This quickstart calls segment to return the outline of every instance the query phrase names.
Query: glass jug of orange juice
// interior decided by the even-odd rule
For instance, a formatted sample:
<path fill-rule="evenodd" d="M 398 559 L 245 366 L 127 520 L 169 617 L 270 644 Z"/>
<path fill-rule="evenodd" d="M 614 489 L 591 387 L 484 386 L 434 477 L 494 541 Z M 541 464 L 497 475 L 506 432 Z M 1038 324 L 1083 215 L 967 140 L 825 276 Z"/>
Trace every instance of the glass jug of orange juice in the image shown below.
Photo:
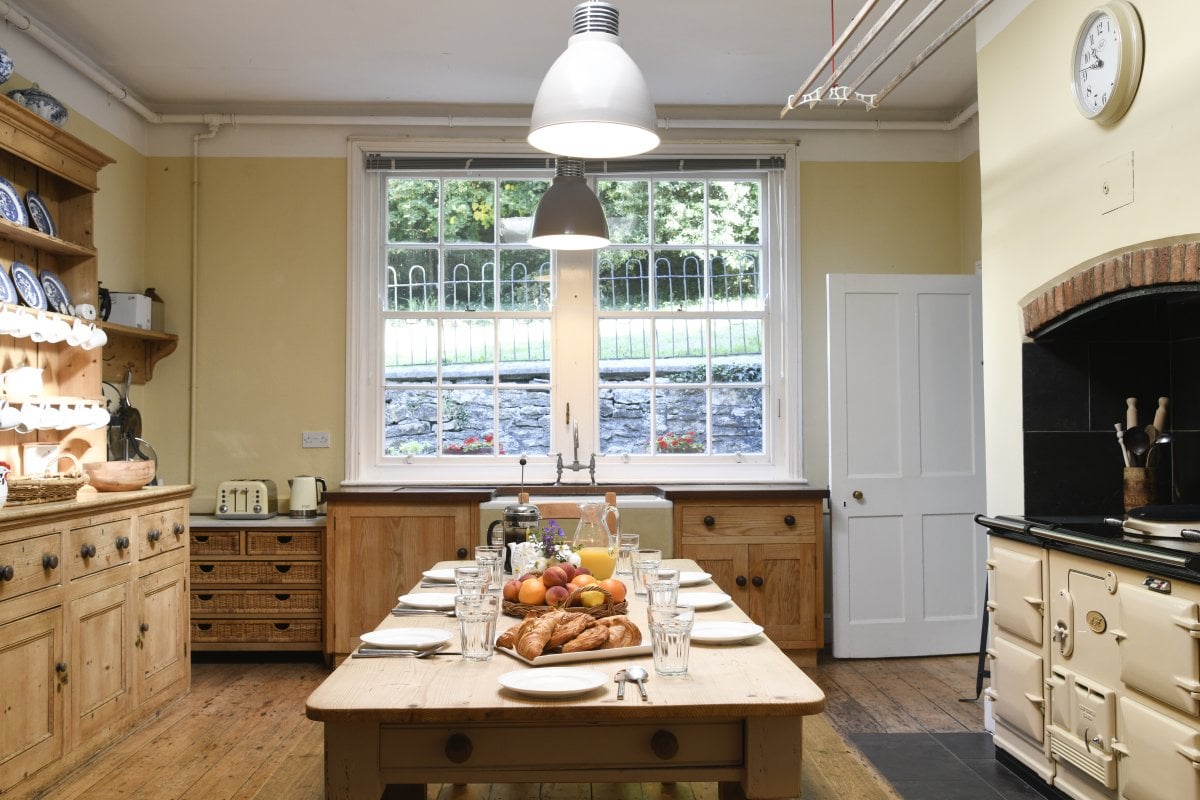
<path fill-rule="evenodd" d="M 586 567 L 597 580 L 604 580 L 612 577 L 616 566 L 618 537 L 610 530 L 607 520 L 611 514 L 619 531 L 619 513 L 616 507 L 600 501 L 579 503 L 580 515 L 579 522 L 572 541 L 572 552 L 578 554 L 580 559 L 580 566 Z"/>

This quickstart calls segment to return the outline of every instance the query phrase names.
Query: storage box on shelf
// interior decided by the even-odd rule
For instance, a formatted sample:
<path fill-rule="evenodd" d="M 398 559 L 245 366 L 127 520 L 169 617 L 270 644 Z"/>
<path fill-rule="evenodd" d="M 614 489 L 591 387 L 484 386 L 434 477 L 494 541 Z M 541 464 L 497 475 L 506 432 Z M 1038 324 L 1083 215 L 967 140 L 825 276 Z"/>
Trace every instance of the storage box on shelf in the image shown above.
<path fill-rule="evenodd" d="M 815 664 L 815 654 L 824 644 L 824 617 L 822 492 L 789 494 L 743 492 L 735 497 L 683 495 L 670 492 L 674 508 L 675 554 L 697 561 L 753 620 L 764 627 L 766 634 L 782 649 L 807 651 L 807 655 Z"/>
<path fill-rule="evenodd" d="M 0 707 L 4 708 L 5 737 L 0 737 L 0 795 L 30 797 L 155 713 L 170 700 L 186 692 L 190 682 L 187 632 L 186 571 L 188 500 L 192 487 L 158 487 L 140 492 L 102 495 L 89 499 L 0 511 L 0 662 L 11 679 L 0 682 Z"/>
<path fill-rule="evenodd" d="M 325 543 L 324 519 L 298 520 L 283 517 L 266 520 L 221 520 L 211 517 L 196 517 L 192 519 L 191 566 L 191 637 L 194 650 L 322 650 L 324 621 L 323 582 Z"/>

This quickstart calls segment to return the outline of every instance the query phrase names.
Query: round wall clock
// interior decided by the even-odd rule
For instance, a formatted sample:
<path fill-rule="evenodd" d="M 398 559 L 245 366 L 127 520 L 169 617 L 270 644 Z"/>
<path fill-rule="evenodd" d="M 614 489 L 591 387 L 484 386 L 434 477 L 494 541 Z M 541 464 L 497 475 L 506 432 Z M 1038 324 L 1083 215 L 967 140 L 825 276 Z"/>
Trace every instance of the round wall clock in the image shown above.
<path fill-rule="evenodd" d="M 1130 106 L 1139 85 L 1142 69 L 1144 50 L 1142 27 L 1137 11 L 1127 0 L 1111 0 L 1089 12 L 1079 29 L 1072 52 L 1072 90 L 1080 112 L 1086 117 L 1100 124 L 1109 124 L 1121 118 Z"/>

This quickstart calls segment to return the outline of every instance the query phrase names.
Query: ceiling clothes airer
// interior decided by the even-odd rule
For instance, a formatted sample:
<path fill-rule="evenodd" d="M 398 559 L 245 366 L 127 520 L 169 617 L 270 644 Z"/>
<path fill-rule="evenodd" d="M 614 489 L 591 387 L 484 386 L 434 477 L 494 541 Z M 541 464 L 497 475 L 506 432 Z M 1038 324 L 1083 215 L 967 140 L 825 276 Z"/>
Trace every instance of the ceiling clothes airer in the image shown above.
<path fill-rule="evenodd" d="M 895 0 L 856 46 L 842 66 L 816 90 L 806 93 L 816 76 L 843 46 L 878 0 L 867 0 L 864 6 L 847 27 L 846 31 L 833 45 L 822 61 L 800 88 L 790 96 L 780 113 L 781 118 L 800 105 L 807 105 L 810 109 L 823 99 L 833 100 L 839 105 L 852 98 L 863 103 L 865 110 L 872 110 L 905 79 L 954 35 L 973 20 L 993 0 L 978 0 L 879 92 L 875 93 L 863 93 L 856 90 L 889 59 L 946 0 L 933 0 L 921 11 L 871 64 L 848 87 L 836 86 L 836 81 L 905 4 L 906 0 Z"/>

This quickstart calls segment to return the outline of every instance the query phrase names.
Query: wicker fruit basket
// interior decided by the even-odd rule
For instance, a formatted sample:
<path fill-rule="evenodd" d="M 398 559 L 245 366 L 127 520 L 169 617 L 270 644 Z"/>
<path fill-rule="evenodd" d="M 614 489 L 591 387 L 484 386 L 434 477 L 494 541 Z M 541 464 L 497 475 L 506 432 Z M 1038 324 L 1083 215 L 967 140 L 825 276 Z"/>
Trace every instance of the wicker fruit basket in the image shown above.
<path fill-rule="evenodd" d="M 502 605 L 504 615 L 523 619 L 531 614 L 536 615 L 556 610 L 565 610 L 590 614 L 597 619 L 626 613 L 628 606 L 626 601 L 614 602 L 609 591 L 596 584 L 591 584 L 574 588 L 562 606 L 531 605 L 505 600 Z M 604 602 L 596 606 L 588 607 L 576 604 L 580 596 L 586 592 L 597 592 L 604 595 Z"/>
<path fill-rule="evenodd" d="M 44 474 L 36 476 L 9 477 L 7 505 L 28 505 L 71 500 L 75 499 L 77 492 L 87 481 L 79 461 L 72 453 L 61 453 L 60 458 L 68 459 L 74 464 L 67 472 L 56 472 L 58 459 L 54 459 Z"/>

